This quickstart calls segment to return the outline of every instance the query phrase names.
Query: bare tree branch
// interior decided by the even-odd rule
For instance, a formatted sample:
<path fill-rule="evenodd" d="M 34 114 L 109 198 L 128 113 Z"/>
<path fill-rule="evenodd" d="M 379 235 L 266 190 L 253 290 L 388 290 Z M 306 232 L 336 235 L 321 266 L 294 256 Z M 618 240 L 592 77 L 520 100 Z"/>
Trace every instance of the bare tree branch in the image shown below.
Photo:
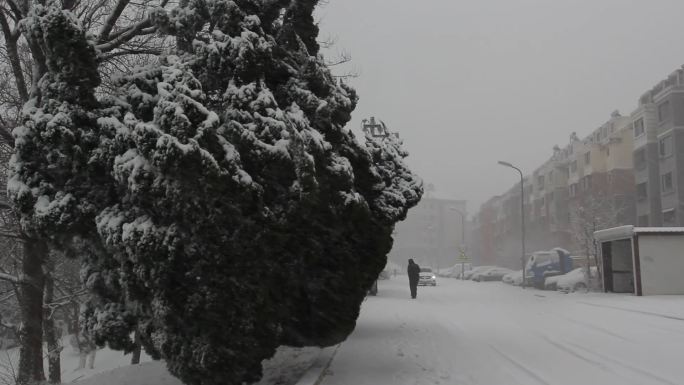
<path fill-rule="evenodd" d="M 62 306 L 62 305 L 70 303 L 74 301 L 74 299 L 82 296 L 88 294 L 88 290 L 86 289 L 82 289 L 78 291 L 64 296 L 57 299 L 53 300 L 53 302 L 48 304 L 45 304 L 45 306 L 52 306 L 57 305 Z"/>
<path fill-rule="evenodd" d="M 339 65 L 350 62 L 352 59 L 351 54 L 345 51 L 342 51 L 342 52 L 338 54 L 336 58 L 334 60 L 328 61 L 326 59 L 326 66 L 331 67 Z"/>
<path fill-rule="evenodd" d="M 0 298 L 0 303 L 4 302 L 12 298 L 16 297 L 16 292 L 13 291 L 15 290 L 10 290 L 10 292 L 5 295 L 4 296 Z"/>
<path fill-rule="evenodd" d="M 19 20 L 23 18 L 24 17 L 23 13 L 16 3 L 12 0 L 6 0 L 10 8 L 14 14 L 14 16 L 15 20 Z"/>
<path fill-rule="evenodd" d="M 0 273 L 0 280 L 2 280 L 17 284 L 21 284 L 26 282 L 26 280 L 20 275 L 16 276 L 9 274 L 1 272 Z"/>
<path fill-rule="evenodd" d="M 2 229 L 0 229 L 0 237 L 6 237 L 15 239 L 24 242 L 26 241 L 25 237 L 18 233 Z"/>
<path fill-rule="evenodd" d="M 5 42 L 9 60 L 13 71 L 17 89 L 22 100 L 24 102 L 28 101 L 28 93 L 21 65 L 17 48 L 17 43 L 18 35 L 14 36 L 4 12 L 0 11 L 0 26 L 5 37 Z"/>
<path fill-rule="evenodd" d="M 157 28 L 147 28 L 152 27 L 152 23 L 150 19 L 146 19 L 139 23 L 126 29 L 120 34 L 109 41 L 96 45 L 96 48 L 102 53 L 108 52 L 117 48 L 121 45 L 137 36 L 154 33 Z"/>
<path fill-rule="evenodd" d="M 113 52 L 111 52 L 101 56 L 101 60 L 107 61 L 120 56 L 131 55 L 157 55 L 161 54 L 162 50 L 157 48 L 148 48 L 146 49 L 123 49 Z"/>
<path fill-rule="evenodd" d="M 121 15 L 131 0 L 119 0 L 117 4 L 114 9 L 109 16 L 105 21 L 100 32 L 98 41 L 101 43 L 105 42 L 108 38 L 118 19 Z"/>
<path fill-rule="evenodd" d="M 102 10 L 108 0 L 101 0 L 96 3 L 91 5 L 91 7 L 85 6 L 79 14 L 79 18 L 81 18 L 83 24 L 86 29 L 90 29 L 91 28 L 97 12 Z"/>

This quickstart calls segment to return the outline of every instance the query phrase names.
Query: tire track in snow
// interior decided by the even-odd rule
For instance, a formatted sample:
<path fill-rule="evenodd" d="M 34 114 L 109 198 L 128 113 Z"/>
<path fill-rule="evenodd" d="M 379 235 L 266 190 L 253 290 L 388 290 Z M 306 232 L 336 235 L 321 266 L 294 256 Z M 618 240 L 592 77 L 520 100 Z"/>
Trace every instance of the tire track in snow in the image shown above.
<path fill-rule="evenodd" d="M 583 361 L 592 365 L 608 371 L 615 374 L 615 371 L 610 368 L 603 363 L 595 360 L 590 359 L 584 356 L 580 353 L 554 340 L 547 336 L 542 336 L 546 341 L 557 348 Z"/>
<path fill-rule="evenodd" d="M 623 368 L 642 375 L 652 380 L 655 380 L 661 383 L 669 385 L 682 385 L 679 383 L 675 382 L 643 369 L 641 369 L 633 365 L 627 364 L 617 360 L 605 354 L 599 353 L 595 351 L 590 350 L 578 344 L 571 342 L 567 343 L 571 345 L 578 349 L 612 363 Z"/>
<path fill-rule="evenodd" d="M 623 373 L 615 370 L 604 363 L 584 356 L 582 353 L 563 344 L 547 336 L 543 336 L 544 339 L 552 345 L 561 350 L 589 364 L 607 372 L 626 379 L 630 383 L 634 384 L 631 378 L 625 377 Z M 641 385 L 640 381 L 635 384 Z"/>
<path fill-rule="evenodd" d="M 558 316 L 568 321 L 591 329 L 602 333 L 616 338 L 626 342 L 634 343 L 635 342 L 622 336 L 607 329 L 587 322 L 576 320 L 572 318 L 563 316 Z"/>
<path fill-rule="evenodd" d="M 490 348 L 500 356 L 512 364 L 518 369 L 534 380 L 543 385 L 549 385 L 551 384 L 536 373 L 523 364 L 514 359 L 509 355 L 496 348 L 494 345 L 489 345 Z M 525 385 L 530 385 L 529 383 L 525 383 Z"/>
<path fill-rule="evenodd" d="M 653 316 L 680 321 L 684 321 L 683 317 L 674 316 L 658 313 L 627 308 L 616 306 L 601 304 L 589 303 L 591 302 L 578 301 L 578 303 L 585 305 L 597 307 L 602 308 L 614 309 L 623 311 L 628 312 L 640 314 Z"/>
<path fill-rule="evenodd" d="M 680 329 L 676 329 L 662 326 L 651 323 L 645 323 L 644 325 L 648 326 L 654 329 L 663 333 L 674 333 L 682 335 L 684 335 L 684 330 Z"/>

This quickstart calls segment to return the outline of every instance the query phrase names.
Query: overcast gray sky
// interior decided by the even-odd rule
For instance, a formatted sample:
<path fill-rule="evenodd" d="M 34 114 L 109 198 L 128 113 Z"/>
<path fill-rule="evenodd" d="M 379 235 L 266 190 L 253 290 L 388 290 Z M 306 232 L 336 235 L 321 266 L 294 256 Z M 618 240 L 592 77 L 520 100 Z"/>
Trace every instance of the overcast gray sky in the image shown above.
<path fill-rule="evenodd" d="M 335 49 L 348 51 L 354 57 L 350 67 L 359 69 L 361 76 L 351 81 L 361 99 L 350 124 L 356 129 L 364 117 L 376 116 L 400 133 L 411 155 L 407 163 L 427 182 L 434 183 L 439 190 L 469 201 L 469 212 L 473 213 L 487 198 L 505 191 L 517 181 L 516 173 L 495 164 L 500 159 L 516 164 L 529 172 L 550 156 L 554 144 L 565 145 L 574 130 L 582 137 L 607 120 L 614 109 L 628 115 L 635 108 L 639 96 L 684 63 L 684 0 L 330 0 L 318 13 L 323 36 L 337 37 Z"/>

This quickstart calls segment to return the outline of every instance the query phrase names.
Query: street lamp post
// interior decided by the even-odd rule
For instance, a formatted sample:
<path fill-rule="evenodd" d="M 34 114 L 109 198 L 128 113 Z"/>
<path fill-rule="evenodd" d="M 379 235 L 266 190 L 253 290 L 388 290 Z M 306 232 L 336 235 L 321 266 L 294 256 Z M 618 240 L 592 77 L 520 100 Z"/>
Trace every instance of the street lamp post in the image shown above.
<path fill-rule="evenodd" d="M 521 232 L 522 254 L 521 258 L 522 270 L 522 281 L 521 286 L 524 290 L 525 286 L 525 229 L 524 190 L 524 179 L 522 171 L 517 167 L 508 162 L 502 161 L 498 161 L 498 164 L 503 166 L 517 170 L 520 175 L 521 202 Z"/>

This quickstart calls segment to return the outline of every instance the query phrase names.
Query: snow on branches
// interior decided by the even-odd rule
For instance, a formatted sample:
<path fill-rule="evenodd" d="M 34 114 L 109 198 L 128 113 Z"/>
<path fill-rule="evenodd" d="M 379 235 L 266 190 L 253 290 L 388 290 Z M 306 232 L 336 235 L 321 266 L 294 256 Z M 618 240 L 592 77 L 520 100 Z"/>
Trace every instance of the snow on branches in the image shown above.
<path fill-rule="evenodd" d="M 33 43 L 48 55 L 46 73 L 40 83 L 40 92 L 26 105 L 24 124 L 15 130 L 16 144 L 9 190 L 20 211 L 24 230 L 60 249 L 81 255 L 83 280 L 94 295 L 87 308 L 87 328 L 98 343 L 131 350 L 130 332 L 136 331 L 149 353 L 165 358 L 171 371 L 188 384 L 238 384 L 260 378 L 262 360 L 271 356 L 278 345 L 330 345 L 342 341 L 353 329 L 364 295 L 386 263 L 393 227 L 422 196 L 422 182 L 402 163 L 406 155 L 398 138 L 368 139 L 364 146 L 345 128 L 357 103 L 356 91 L 334 79 L 319 53 L 312 13 L 317 1 L 189 0 L 168 11 L 158 8 L 150 13 L 149 24 L 176 40 L 176 48 L 113 82 L 107 95 L 95 93 L 99 82 L 95 45 L 71 15 L 53 4 L 36 8 L 24 26 Z"/>

